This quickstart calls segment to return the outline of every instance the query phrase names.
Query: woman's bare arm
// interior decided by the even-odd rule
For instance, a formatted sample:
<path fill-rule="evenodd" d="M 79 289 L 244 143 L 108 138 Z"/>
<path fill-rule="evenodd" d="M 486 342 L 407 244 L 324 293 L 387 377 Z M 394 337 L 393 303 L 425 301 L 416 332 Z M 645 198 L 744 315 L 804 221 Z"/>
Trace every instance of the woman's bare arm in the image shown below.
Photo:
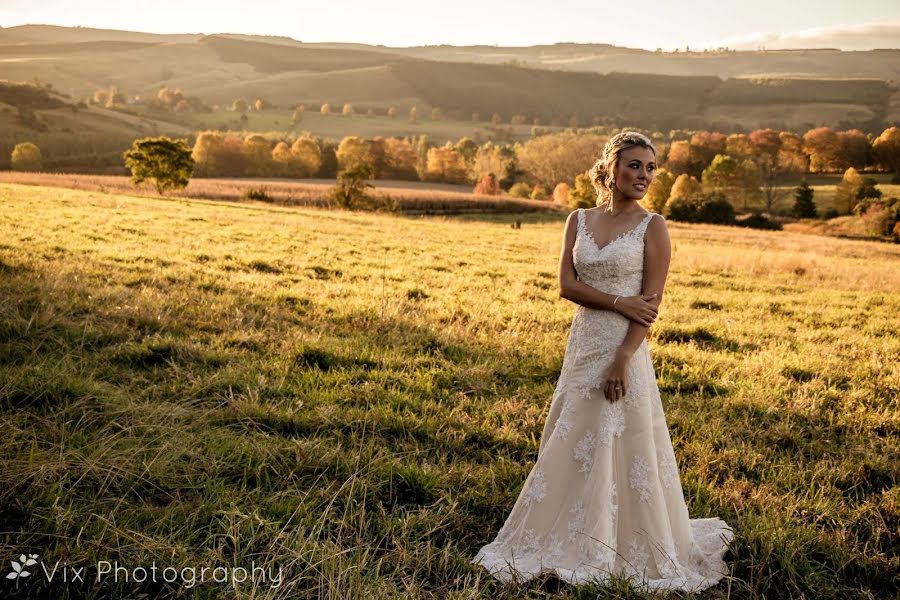
<path fill-rule="evenodd" d="M 650 220 L 645 233 L 644 266 L 643 270 L 642 289 L 643 294 L 656 293 L 655 299 L 649 301 L 658 308 L 661 301 L 671 258 L 671 244 L 665 220 L 662 216 L 654 217 Z M 630 320 L 626 335 L 617 352 L 621 356 L 630 358 L 641 344 L 647 333 L 649 327 Z"/>
<path fill-rule="evenodd" d="M 613 310 L 613 304 L 617 295 L 603 292 L 577 279 L 577 274 L 575 270 L 572 250 L 576 239 L 578 212 L 576 209 L 570 213 L 566 221 L 559 263 L 559 296 L 589 308 L 604 310 Z"/>

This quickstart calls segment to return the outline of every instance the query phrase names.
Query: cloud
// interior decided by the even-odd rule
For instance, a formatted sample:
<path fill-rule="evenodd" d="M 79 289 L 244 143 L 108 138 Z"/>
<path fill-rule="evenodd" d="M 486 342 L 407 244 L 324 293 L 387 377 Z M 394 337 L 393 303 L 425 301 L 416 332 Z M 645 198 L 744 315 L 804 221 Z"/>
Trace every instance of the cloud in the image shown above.
<path fill-rule="evenodd" d="M 900 20 L 895 22 L 862 24 L 856 25 L 840 25 L 807 29 L 791 32 L 759 32 L 723 38 L 695 45 L 698 49 L 724 47 L 740 50 L 755 50 L 761 47 L 768 49 L 837 48 L 844 50 L 868 50 L 876 48 L 900 48 Z"/>

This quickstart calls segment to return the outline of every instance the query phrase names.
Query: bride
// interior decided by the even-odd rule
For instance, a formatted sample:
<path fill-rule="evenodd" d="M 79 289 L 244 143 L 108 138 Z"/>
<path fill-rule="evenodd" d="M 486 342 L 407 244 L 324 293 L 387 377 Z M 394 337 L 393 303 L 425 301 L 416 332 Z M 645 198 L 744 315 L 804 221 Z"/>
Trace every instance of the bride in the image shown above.
<path fill-rule="evenodd" d="M 500 581 L 527 580 L 547 571 L 570 583 L 606 582 L 617 573 L 642 589 L 698 591 L 714 586 L 728 572 L 723 557 L 734 531 L 719 518 L 690 519 L 645 335 L 657 314 L 669 267 L 671 248 L 666 223 L 660 214 L 645 211 L 639 204 L 653 179 L 657 153 L 651 141 L 639 132 L 626 131 L 613 136 L 589 174 L 600 195 L 597 208 L 573 210 L 566 221 L 559 267 L 560 296 L 578 304 L 573 317 L 562 366 L 540 442 L 537 459 L 496 539 L 481 548 L 471 562 L 483 566 Z"/>

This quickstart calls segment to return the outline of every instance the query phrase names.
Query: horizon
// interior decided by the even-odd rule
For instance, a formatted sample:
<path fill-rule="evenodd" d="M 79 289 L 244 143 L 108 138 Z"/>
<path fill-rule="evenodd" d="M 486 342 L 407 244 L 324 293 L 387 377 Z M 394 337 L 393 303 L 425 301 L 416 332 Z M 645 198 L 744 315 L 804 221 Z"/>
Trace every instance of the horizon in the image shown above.
<path fill-rule="evenodd" d="M 69 16 L 59 0 L 49 0 L 38 8 L 20 0 L 13 0 L 0 10 L 0 28 L 44 25 L 167 35 L 245 35 L 287 38 L 303 43 L 359 44 L 398 48 L 433 46 L 476 46 L 520 48 L 561 44 L 604 44 L 623 48 L 665 52 L 727 48 L 733 50 L 787 50 L 833 48 L 843 50 L 900 49 L 900 6 L 881 0 L 860 0 L 851 9 L 841 6 L 820 6 L 808 0 L 785 6 L 775 0 L 761 0 L 752 7 L 724 7 L 712 0 L 692 0 L 690 8 L 651 1 L 652 8 L 637 15 L 643 27 L 641 39 L 635 40 L 634 28 L 609 26 L 602 17 L 617 8 L 613 3 L 566 0 L 550 16 L 534 3 L 527 2 L 517 7 L 518 13 L 511 17 L 512 10 L 499 4 L 459 0 L 453 10 L 424 7 L 402 1 L 388 9 L 344 2 L 309 10 L 298 10 L 278 0 L 259 0 L 252 15 L 240 10 L 215 10 L 210 2 L 193 3 L 187 8 L 171 0 L 159 0 L 153 13 L 116 14 L 108 0 L 89 0 L 75 16 Z M 290 18 L 272 18 L 269 13 L 296 15 L 299 25 Z M 784 23 L 803 23 L 803 26 L 782 27 Z M 348 20 L 348 10 L 357 17 Z"/>

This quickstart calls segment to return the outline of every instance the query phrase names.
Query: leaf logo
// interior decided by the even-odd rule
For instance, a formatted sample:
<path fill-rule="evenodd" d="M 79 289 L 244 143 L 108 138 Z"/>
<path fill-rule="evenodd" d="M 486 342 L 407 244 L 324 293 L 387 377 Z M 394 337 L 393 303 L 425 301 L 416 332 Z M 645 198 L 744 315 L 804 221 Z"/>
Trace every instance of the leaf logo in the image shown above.
<path fill-rule="evenodd" d="M 16 579 L 16 583 L 18 588 L 18 579 L 24 577 L 28 577 L 31 573 L 24 568 L 30 566 L 37 564 L 38 554 L 30 554 L 27 558 L 25 554 L 21 554 L 18 561 L 13 560 L 11 563 L 13 571 L 6 576 L 6 579 Z"/>

